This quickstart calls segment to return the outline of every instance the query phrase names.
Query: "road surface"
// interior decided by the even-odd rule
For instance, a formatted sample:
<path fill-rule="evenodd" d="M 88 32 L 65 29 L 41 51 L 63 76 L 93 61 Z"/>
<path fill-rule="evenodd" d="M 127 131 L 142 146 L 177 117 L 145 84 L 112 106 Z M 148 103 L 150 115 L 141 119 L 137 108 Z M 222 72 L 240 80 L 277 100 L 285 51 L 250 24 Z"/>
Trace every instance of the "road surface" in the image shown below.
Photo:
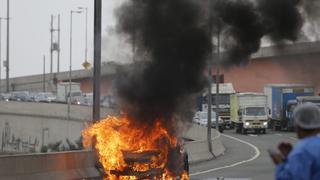
<path fill-rule="evenodd" d="M 218 177 L 223 177 L 233 179 L 241 179 L 264 180 L 270 180 L 274 179 L 274 166 L 269 158 L 268 149 L 276 149 L 277 144 L 282 141 L 286 141 L 295 144 L 297 141 L 296 135 L 292 133 L 276 131 L 268 131 L 267 134 L 261 134 L 257 135 L 253 134 L 244 135 L 240 134 L 236 134 L 234 130 L 226 130 L 222 136 L 222 141 L 226 149 L 225 154 L 211 161 L 209 161 L 191 165 L 190 168 L 190 179 L 206 179 L 210 179 Z"/>

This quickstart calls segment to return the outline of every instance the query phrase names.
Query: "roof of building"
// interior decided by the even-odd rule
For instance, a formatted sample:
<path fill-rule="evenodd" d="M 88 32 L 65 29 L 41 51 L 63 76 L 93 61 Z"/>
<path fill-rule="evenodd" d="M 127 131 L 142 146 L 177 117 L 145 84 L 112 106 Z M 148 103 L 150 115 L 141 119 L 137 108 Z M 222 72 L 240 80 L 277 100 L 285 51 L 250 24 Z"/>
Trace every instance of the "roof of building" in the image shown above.
<path fill-rule="evenodd" d="M 304 42 L 291 44 L 283 45 L 277 45 L 266 47 L 262 47 L 258 52 L 254 53 L 251 57 L 253 59 L 263 58 L 281 56 L 303 55 L 308 54 L 315 54 L 320 53 L 320 41 L 317 41 L 313 42 Z"/>
<path fill-rule="evenodd" d="M 294 87 L 307 88 L 314 88 L 314 86 L 306 84 L 265 84 L 265 87 L 273 87 L 288 88 Z"/>
<path fill-rule="evenodd" d="M 267 96 L 263 93 L 251 92 L 240 92 L 242 93 L 237 93 L 237 96 Z"/>

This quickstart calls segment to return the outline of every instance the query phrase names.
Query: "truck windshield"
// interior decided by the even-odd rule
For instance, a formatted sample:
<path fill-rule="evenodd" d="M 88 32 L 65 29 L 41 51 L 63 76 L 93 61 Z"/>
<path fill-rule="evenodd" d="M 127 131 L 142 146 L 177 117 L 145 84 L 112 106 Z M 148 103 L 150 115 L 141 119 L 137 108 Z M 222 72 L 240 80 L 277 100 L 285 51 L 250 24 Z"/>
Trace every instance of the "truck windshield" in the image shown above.
<path fill-rule="evenodd" d="M 259 116 L 266 115 L 266 112 L 264 107 L 250 107 L 246 108 L 246 115 L 253 116 Z"/>
<path fill-rule="evenodd" d="M 208 115 L 208 113 L 206 112 L 202 112 L 201 115 L 201 119 L 207 119 Z M 215 112 L 211 112 L 211 116 L 213 120 L 216 116 L 216 113 Z"/>
<path fill-rule="evenodd" d="M 304 103 L 308 102 L 313 103 L 319 107 L 320 107 L 320 100 L 306 100 L 302 102 Z"/>
<path fill-rule="evenodd" d="M 219 104 L 230 104 L 230 95 L 228 94 L 220 94 L 219 97 Z M 214 94 L 212 97 L 212 104 L 215 105 L 216 103 L 216 97 Z"/>
<path fill-rule="evenodd" d="M 288 104 L 286 108 L 287 112 L 293 112 L 293 111 L 297 104 Z"/>

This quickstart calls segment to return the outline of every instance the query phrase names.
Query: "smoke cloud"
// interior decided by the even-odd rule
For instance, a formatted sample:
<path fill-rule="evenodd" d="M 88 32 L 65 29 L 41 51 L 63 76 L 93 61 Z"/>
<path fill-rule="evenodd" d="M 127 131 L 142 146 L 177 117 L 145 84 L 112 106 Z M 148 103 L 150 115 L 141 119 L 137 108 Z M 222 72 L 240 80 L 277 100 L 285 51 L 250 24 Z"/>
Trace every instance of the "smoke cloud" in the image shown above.
<path fill-rule="evenodd" d="M 233 65 L 246 64 L 249 59 L 251 54 L 259 50 L 262 38 L 267 37 L 273 42 L 278 43 L 289 40 L 290 41 L 295 41 L 299 36 L 302 26 L 302 16 L 298 8 L 300 4 L 300 0 L 258 0 L 254 1 L 246 0 L 216 0 L 213 6 L 213 8 L 216 13 L 214 14 L 216 19 L 220 19 L 220 24 L 213 24 L 213 26 L 220 26 L 223 47 L 227 53 L 222 62 L 225 65 Z"/>
<path fill-rule="evenodd" d="M 195 93 L 201 90 L 205 83 L 203 72 L 208 54 L 211 50 L 211 46 L 210 37 L 207 32 L 207 27 L 201 25 L 202 14 L 200 5 L 190 0 L 130 0 L 122 5 L 122 6 L 117 12 L 119 32 L 124 33 L 134 43 L 136 51 L 136 56 L 139 60 L 129 71 L 120 73 L 116 81 L 116 86 L 123 110 L 132 118 L 139 122 L 146 124 L 153 124 L 155 120 L 160 119 L 165 123 L 170 121 L 179 109 L 179 105 L 188 99 L 190 94 Z"/>
<path fill-rule="evenodd" d="M 116 81 L 116 88 L 121 102 L 122 108 L 129 116 L 137 121 L 145 124 L 152 123 L 157 119 L 162 119 L 165 123 L 169 121 L 182 110 L 182 105 L 188 109 L 186 103 L 192 94 L 201 91 L 206 83 L 204 75 L 206 61 L 216 45 L 212 43 L 213 37 L 220 33 L 223 51 L 222 64 L 226 66 L 244 64 L 248 62 L 251 54 L 259 50 L 262 38 L 267 37 L 276 44 L 286 41 L 295 41 L 299 37 L 303 23 L 303 17 L 299 10 L 304 4 L 299 0 L 212 0 L 210 5 L 208 0 L 199 1 L 191 0 L 127 0 L 116 12 L 118 21 L 117 28 L 118 32 L 127 38 L 134 45 L 135 55 L 135 64 L 127 70 L 120 72 Z M 212 29 L 211 35 L 209 29 Z"/>

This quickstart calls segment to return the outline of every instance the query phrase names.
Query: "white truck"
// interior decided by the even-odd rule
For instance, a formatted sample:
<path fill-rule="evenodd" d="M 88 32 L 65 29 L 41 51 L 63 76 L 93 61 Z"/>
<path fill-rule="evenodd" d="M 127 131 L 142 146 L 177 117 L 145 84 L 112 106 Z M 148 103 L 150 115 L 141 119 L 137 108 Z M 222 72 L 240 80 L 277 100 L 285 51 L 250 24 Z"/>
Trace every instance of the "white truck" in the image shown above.
<path fill-rule="evenodd" d="M 257 133 L 265 133 L 268 126 L 267 102 L 267 96 L 261 93 L 238 93 L 231 96 L 230 102 L 231 108 L 231 120 L 235 127 L 237 133 L 246 134 L 248 130 L 253 130 Z"/>
<path fill-rule="evenodd" d="M 57 96 L 56 101 L 59 102 L 63 103 L 67 103 L 68 101 L 69 94 L 72 94 L 71 95 L 71 98 L 74 98 L 78 96 L 78 94 L 82 94 L 80 87 L 80 83 L 72 82 L 71 83 L 67 82 L 59 82 L 57 86 Z M 71 93 L 70 93 L 70 83 L 71 85 Z M 71 101 L 72 103 L 72 100 Z"/>
<path fill-rule="evenodd" d="M 224 121 L 225 126 L 230 127 L 228 128 L 233 128 L 232 125 L 230 118 L 230 96 L 236 93 L 232 83 L 219 83 L 219 112 L 218 114 L 220 118 Z M 211 90 L 212 96 L 212 110 L 216 112 L 216 84 L 213 83 L 212 86 Z M 208 107 L 207 100 L 207 93 L 204 93 L 203 96 L 204 101 L 201 103 L 202 107 L 200 109 L 203 111 L 207 111 Z"/>

